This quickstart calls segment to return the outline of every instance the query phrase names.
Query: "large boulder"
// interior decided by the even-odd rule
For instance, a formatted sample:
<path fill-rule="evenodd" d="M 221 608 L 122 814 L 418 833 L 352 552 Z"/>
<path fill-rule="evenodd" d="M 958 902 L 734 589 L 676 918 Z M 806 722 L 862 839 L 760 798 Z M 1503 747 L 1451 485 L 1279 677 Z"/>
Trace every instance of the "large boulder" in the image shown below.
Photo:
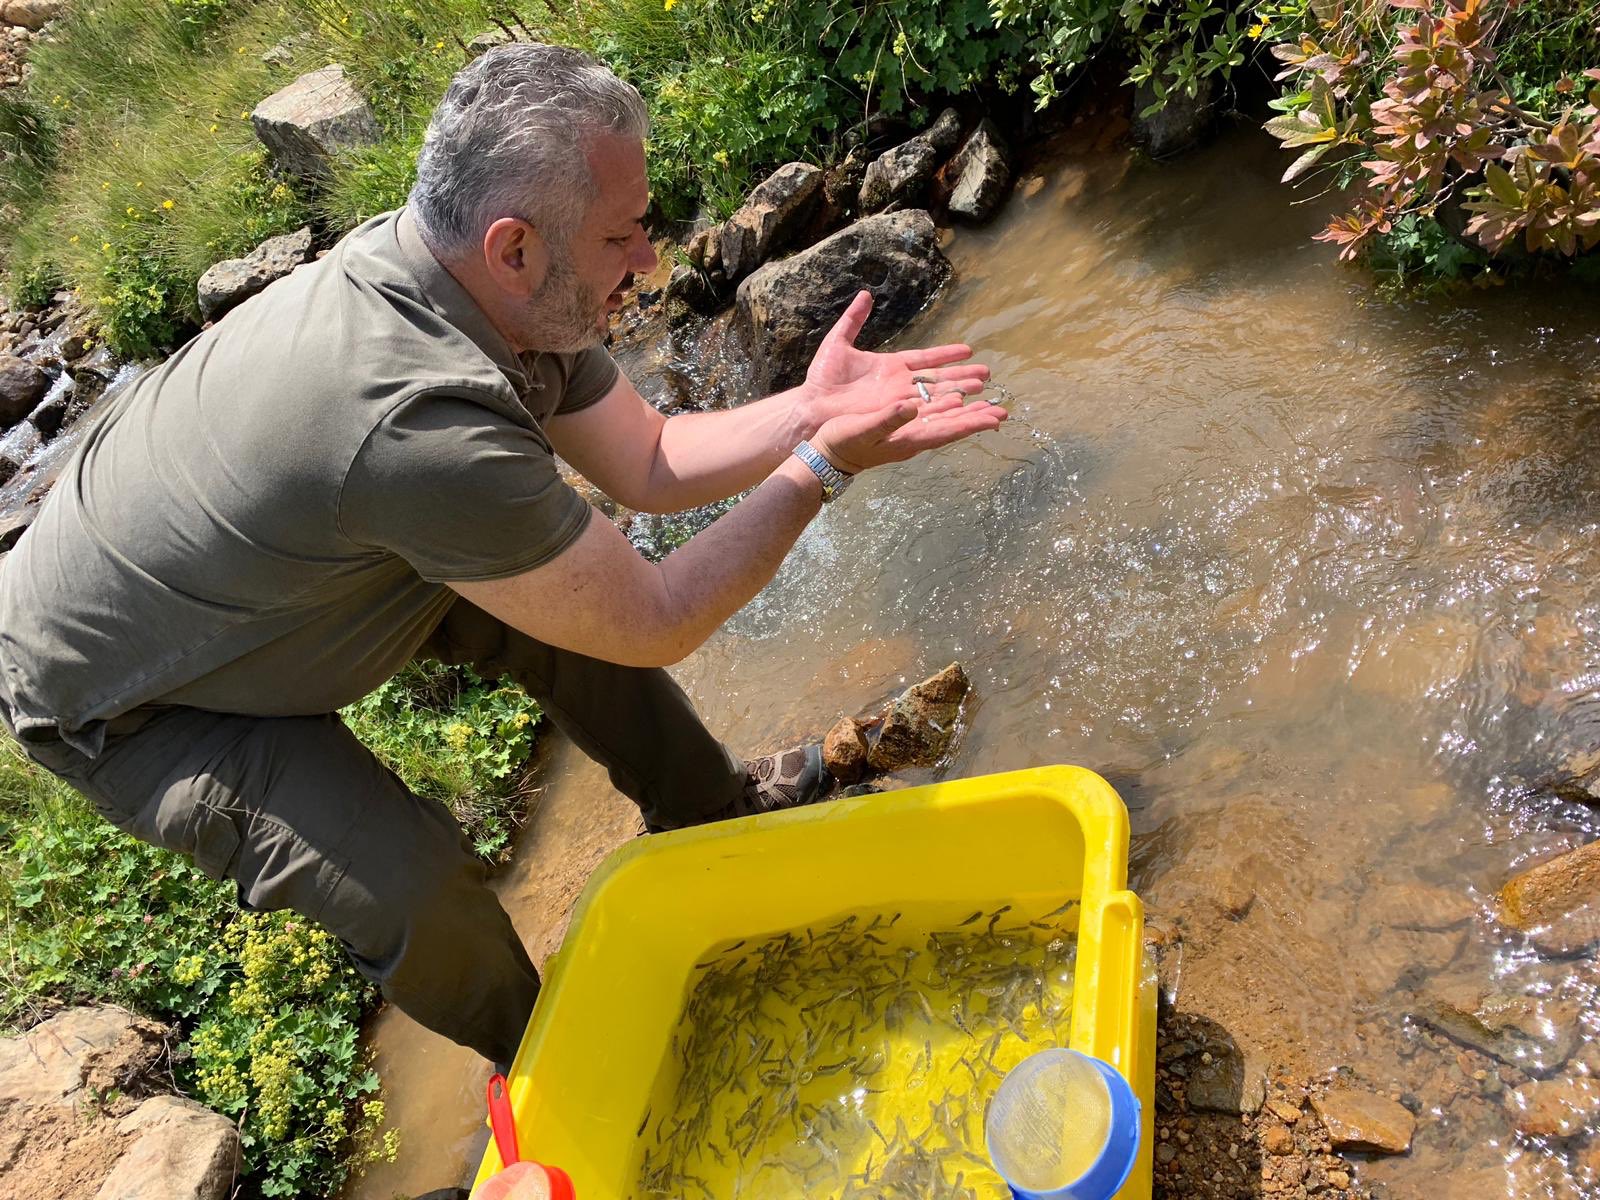
<path fill-rule="evenodd" d="M 957 727 L 961 704 L 971 685 L 959 663 L 952 663 L 941 672 L 910 688 L 890 703 L 880 724 L 871 736 L 868 763 L 876 771 L 892 771 L 911 766 L 933 766 L 948 749 Z"/>
<path fill-rule="evenodd" d="M 0 357 L 0 429 L 5 429 L 26 418 L 49 390 L 51 380 L 47 373 L 31 362 L 7 355 Z"/>
<path fill-rule="evenodd" d="M 64 10 L 63 0 L 0 0 L 0 25 L 18 26 L 33 31 L 39 30 L 48 22 L 57 18 Z"/>
<path fill-rule="evenodd" d="M 224 260 L 212 266 L 199 279 L 197 287 L 199 307 L 205 320 L 213 322 L 240 303 L 263 290 L 274 281 L 287 275 L 313 257 L 312 232 L 308 225 L 295 232 L 267 239 L 243 258 Z"/>
<path fill-rule="evenodd" d="M 132 1139 L 96 1194 L 94 1200 L 225 1200 L 231 1193 L 241 1162 L 239 1133 L 232 1121 L 194 1101 L 173 1095 L 153 1096 L 117 1124 L 117 1133 Z"/>
<path fill-rule="evenodd" d="M 865 218 L 792 257 L 765 265 L 741 283 L 736 294 L 738 326 L 750 349 L 758 387 L 772 391 L 799 383 L 824 336 L 860 289 L 873 291 L 875 307 L 856 344 L 864 348 L 876 347 L 895 334 L 923 309 L 951 273 L 949 264 L 939 247 L 936 227 L 927 211 L 914 210 Z"/>
<path fill-rule="evenodd" d="M 939 153 L 926 138 L 916 137 L 885 152 L 867 167 L 859 194 L 858 209 L 863 214 L 891 212 L 915 208 L 922 204 L 939 163 Z"/>
<path fill-rule="evenodd" d="M 1012 178 L 1008 147 L 993 122 L 985 118 L 973 132 L 954 157 L 939 173 L 940 192 L 948 197 L 945 205 L 952 216 L 971 223 L 984 223 L 1000 208 Z"/>
<path fill-rule="evenodd" d="M 112 1005 L 68 1009 L 37 1025 L 19 1037 L 0 1039 L 0 1104 L 19 1103 L 40 1107 L 73 1109 L 97 1093 L 124 1088 L 153 1068 L 164 1054 L 166 1031 L 162 1026 Z"/>
<path fill-rule="evenodd" d="M 1164 106 L 1150 112 L 1157 98 L 1146 83 L 1137 87 L 1134 101 L 1136 113 L 1133 123 L 1133 138 L 1145 152 L 1157 160 L 1171 158 L 1202 143 L 1213 126 L 1217 113 L 1215 76 L 1207 76 L 1198 83 L 1194 97 L 1182 91 L 1168 93 Z"/>
<path fill-rule="evenodd" d="M 927 141 L 941 158 L 950 155 L 961 142 L 961 119 L 954 108 L 945 108 L 931 125 L 918 136 L 921 140 Z"/>
<path fill-rule="evenodd" d="M 332 159 L 338 152 L 378 142 L 381 132 L 366 102 L 347 77 L 343 65 L 335 64 L 303 75 L 259 103 L 251 115 L 253 129 L 278 166 L 287 173 L 313 181 L 328 176 Z"/>
<path fill-rule="evenodd" d="M 772 254 L 787 247 L 807 221 L 822 184 L 823 172 L 814 165 L 796 162 L 781 167 L 754 189 L 741 206 L 722 226 L 715 240 L 719 251 L 721 270 L 728 284 L 736 284 L 766 262 Z"/>

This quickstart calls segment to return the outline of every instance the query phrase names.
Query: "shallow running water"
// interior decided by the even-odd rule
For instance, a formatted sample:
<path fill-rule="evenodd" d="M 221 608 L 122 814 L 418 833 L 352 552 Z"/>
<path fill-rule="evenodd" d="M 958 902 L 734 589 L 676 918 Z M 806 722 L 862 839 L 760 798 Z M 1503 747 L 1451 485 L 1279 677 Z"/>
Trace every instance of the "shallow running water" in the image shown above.
<path fill-rule="evenodd" d="M 1357 1175 L 1399 1197 L 1578 1196 L 1567 1146 L 1518 1142 L 1499 1085 L 1523 1078 L 1507 1066 L 1475 1081 L 1450 1054 L 1420 1041 L 1408 1014 L 1438 989 L 1469 985 L 1576 1007 L 1586 1034 L 1598 1025 L 1593 966 L 1541 959 L 1489 921 L 1486 903 L 1510 872 L 1538 856 L 1600 835 L 1597 814 L 1522 786 L 1595 738 L 1600 667 L 1600 310 L 1592 290 L 1525 285 L 1441 300 L 1388 302 L 1309 238 L 1324 218 L 1275 181 L 1284 164 L 1259 133 L 1243 133 L 1174 166 L 1132 165 L 1120 154 L 1067 157 L 1026 180 L 994 226 L 952 238 L 957 279 L 902 343 L 966 340 L 1017 398 L 1019 420 L 993 435 L 864 478 L 812 525 L 774 583 L 678 672 L 713 728 L 746 753 L 817 735 L 842 712 L 861 712 L 954 658 L 967 666 L 977 699 L 944 774 L 966 776 L 1061 761 L 1100 769 L 1129 802 L 1135 832 L 1131 882 L 1150 905 L 1187 925 L 1178 1008 L 1206 1014 L 1252 1058 L 1310 1076 L 1344 1065 L 1369 1085 L 1401 1094 L 1422 1114 L 1411 1154 L 1361 1164 Z M 537 878 L 548 845 L 535 830 L 518 877 Z M 391 1087 L 426 1082 L 395 1055 Z M 428 1158 L 427 1130 L 407 1131 L 409 1156 Z M 593 798 L 546 799 L 569 819 Z"/>
<path fill-rule="evenodd" d="M 1485 903 L 1512 870 L 1533 856 L 1600 834 L 1595 813 L 1521 787 L 1594 738 L 1600 659 L 1600 309 L 1591 290 L 1523 286 L 1428 302 L 1387 302 L 1310 238 L 1324 214 L 1292 206 L 1273 150 L 1248 132 L 1176 166 L 1130 166 L 1118 155 L 1068 160 L 1027 181 L 994 227 L 958 234 L 949 249 L 959 279 L 903 342 L 968 341 L 1017 399 L 1018 421 L 992 436 L 868 476 L 809 529 L 777 580 L 687 666 L 689 691 L 734 746 L 775 745 L 960 658 L 979 697 L 946 774 L 967 776 L 1058 761 L 1094 766 L 1121 789 L 1134 821 L 1132 884 L 1153 908 L 1184 918 L 1188 934 L 1179 1004 L 1217 1020 L 1249 1056 L 1311 1076 L 1343 1064 L 1380 1089 L 1396 1088 L 1423 1113 L 1412 1154 L 1361 1168 L 1402 1194 L 1439 1195 L 1440 1171 L 1458 1171 L 1462 1196 L 1549 1195 L 1570 1172 L 1561 1148 L 1516 1144 L 1507 1107 L 1446 1056 L 1419 1055 L 1409 1013 L 1437 991 L 1465 985 L 1577 1004 L 1585 1031 L 1596 1025 L 1595 976 L 1588 964 L 1541 961 L 1488 921 Z"/>

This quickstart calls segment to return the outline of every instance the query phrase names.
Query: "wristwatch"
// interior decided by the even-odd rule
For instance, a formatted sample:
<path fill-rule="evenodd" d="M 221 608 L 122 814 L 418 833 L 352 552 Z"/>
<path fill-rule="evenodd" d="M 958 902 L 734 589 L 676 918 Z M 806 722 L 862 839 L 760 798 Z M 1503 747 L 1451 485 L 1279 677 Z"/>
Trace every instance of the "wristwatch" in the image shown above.
<path fill-rule="evenodd" d="M 822 499 L 825 504 L 837 498 L 853 482 L 854 476 L 837 468 L 807 441 L 801 441 L 794 449 L 793 454 L 809 467 L 822 484 Z"/>

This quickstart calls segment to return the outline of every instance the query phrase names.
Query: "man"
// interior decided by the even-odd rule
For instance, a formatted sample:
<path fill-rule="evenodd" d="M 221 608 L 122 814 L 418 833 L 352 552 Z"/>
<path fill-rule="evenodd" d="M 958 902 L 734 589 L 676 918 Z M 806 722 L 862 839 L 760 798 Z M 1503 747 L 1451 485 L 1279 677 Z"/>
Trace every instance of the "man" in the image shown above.
<path fill-rule="evenodd" d="M 517 680 L 641 808 L 654 830 L 812 800 L 821 782 L 813 753 L 751 771 L 711 736 L 663 668 L 685 657 L 769 581 L 797 537 L 843 477 L 996 427 L 1004 411 L 964 401 L 987 377 L 963 345 L 877 356 L 853 348 L 871 301 L 859 296 L 823 343 L 802 387 L 731 412 L 663 418 L 642 400 L 599 344 L 628 279 L 657 261 L 646 235 L 645 113 L 637 92 L 590 59 L 566 48 L 520 44 L 492 50 L 459 73 L 433 116 L 407 208 L 368 221 L 323 258 L 240 307 L 111 402 L 0 574 L 0 715 L 32 758 L 78 787 L 107 819 L 137 837 L 187 853 L 254 909 L 291 908 L 329 927 L 387 998 L 420 1022 L 502 1064 L 512 1059 L 538 990 L 537 974 L 449 812 L 412 794 L 358 743 L 335 714 L 419 654 Z M 555 453 L 620 502 L 643 511 L 677 511 L 755 488 L 734 510 L 657 566 L 647 562 L 558 477 Z"/>

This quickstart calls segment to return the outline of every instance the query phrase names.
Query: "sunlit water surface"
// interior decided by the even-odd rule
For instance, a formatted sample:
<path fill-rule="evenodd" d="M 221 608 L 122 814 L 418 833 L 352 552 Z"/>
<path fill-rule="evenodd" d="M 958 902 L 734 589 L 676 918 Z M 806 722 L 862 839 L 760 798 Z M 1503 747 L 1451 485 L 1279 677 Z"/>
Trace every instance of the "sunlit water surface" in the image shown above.
<path fill-rule="evenodd" d="M 1436 989 L 1463 984 L 1575 1000 L 1592 1029 L 1596 1012 L 1589 964 L 1542 962 L 1493 928 L 1486 900 L 1529 857 L 1600 834 L 1596 814 L 1524 787 L 1595 737 L 1600 608 L 1600 307 L 1592 290 L 1526 285 L 1431 301 L 1388 301 L 1311 239 L 1326 214 L 1291 204 L 1274 152 L 1251 134 L 1173 166 L 1129 165 L 1123 156 L 1066 160 L 1024 184 L 998 223 L 949 244 L 958 279 L 902 343 L 968 342 L 1016 397 L 1015 420 L 997 434 L 865 477 L 807 531 L 775 582 L 690 662 L 683 677 L 713 726 L 740 748 L 777 746 L 959 658 L 978 697 L 945 775 L 974 775 L 1060 761 L 1094 766 L 1118 784 L 1133 813 L 1133 884 L 1152 906 L 1187 921 L 1189 1006 L 1216 1019 L 1247 1053 L 1308 1076 L 1345 1064 L 1370 1084 L 1399 1090 L 1422 1114 L 1413 1154 L 1360 1169 L 1398 1194 L 1439 1195 L 1440 1169 L 1453 1171 L 1450 1195 L 1557 1195 L 1570 1175 L 1563 1148 L 1517 1144 L 1504 1102 L 1437 1050 L 1419 1054 L 1407 1014 Z M 1480 912 L 1445 932 L 1409 930 L 1408 905 L 1452 893 Z"/>

